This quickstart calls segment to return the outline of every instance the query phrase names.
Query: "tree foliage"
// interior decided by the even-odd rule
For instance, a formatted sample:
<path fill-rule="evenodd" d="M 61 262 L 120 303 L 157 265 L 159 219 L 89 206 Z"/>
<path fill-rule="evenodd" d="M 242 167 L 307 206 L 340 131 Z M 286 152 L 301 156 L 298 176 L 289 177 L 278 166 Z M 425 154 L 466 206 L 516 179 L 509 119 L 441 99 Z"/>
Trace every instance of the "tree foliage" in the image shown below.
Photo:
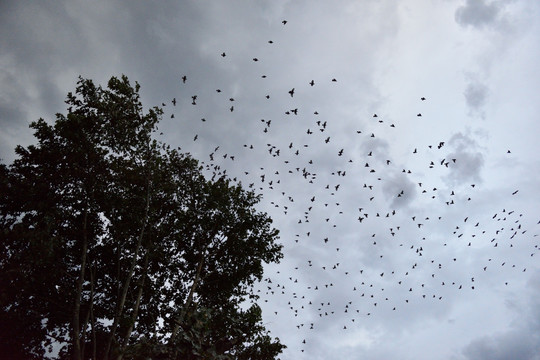
<path fill-rule="evenodd" d="M 69 93 L 66 102 L 69 106 L 67 115 L 58 114 L 53 126 L 41 119 L 29 125 L 35 131 L 36 145 L 16 148 L 17 159 L 10 165 L 0 165 L 0 340 L 0 351 L 11 358 L 42 358 L 48 349 L 61 347 L 58 357 L 64 359 L 274 359 L 285 347 L 276 339 L 272 339 L 262 324 L 261 313 L 250 287 L 262 277 L 263 263 L 278 262 L 282 256 L 277 230 L 271 227 L 271 218 L 253 208 L 261 198 L 222 176 L 215 181 L 206 179 L 198 162 L 193 158 L 152 139 L 163 111 L 155 106 L 144 113 L 139 96 L 139 84 L 132 87 L 126 77 L 111 78 L 106 89 L 80 77 L 75 94 Z"/>

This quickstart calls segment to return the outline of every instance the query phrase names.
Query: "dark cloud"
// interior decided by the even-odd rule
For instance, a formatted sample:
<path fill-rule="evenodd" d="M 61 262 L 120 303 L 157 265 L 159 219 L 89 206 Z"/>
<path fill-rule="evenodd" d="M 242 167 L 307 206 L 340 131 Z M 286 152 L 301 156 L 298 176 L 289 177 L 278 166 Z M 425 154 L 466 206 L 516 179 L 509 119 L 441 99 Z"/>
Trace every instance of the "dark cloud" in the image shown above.
<path fill-rule="evenodd" d="M 496 24 L 500 9 L 499 4 L 495 2 L 488 3 L 484 0 L 467 0 L 465 5 L 458 8 L 455 13 L 455 19 L 457 23 L 464 27 L 471 26 L 477 28 L 482 28 L 486 26 L 491 26 Z"/>
<path fill-rule="evenodd" d="M 456 289 L 487 255 L 485 251 L 468 254 L 471 266 L 463 266 L 461 254 L 460 242 L 449 242 L 456 225 L 462 226 L 464 216 L 474 217 L 493 209 L 493 198 L 479 209 L 476 197 L 464 207 L 456 200 L 456 206 L 439 208 L 445 193 L 442 179 L 452 186 L 464 184 L 469 191 L 482 191 L 482 185 L 473 189 L 468 185 L 489 178 L 490 158 L 465 129 L 468 118 L 461 113 L 464 105 L 477 117 L 502 88 L 487 88 L 486 76 L 466 74 L 465 88 L 459 77 L 441 87 L 439 70 L 455 65 L 458 74 L 471 54 L 462 53 L 459 60 L 432 53 L 444 54 L 439 46 L 474 41 L 476 34 L 430 43 L 434 18 L 421 7 L 407 14 L 395 1 L 365 2 L 342 0 L 338 2 L 270 0 L 247 4 L 240 0 L 208 2 L 162 0 L 158 5 L 139 0 L 132 3 L 98 0 L 90 4 L 79 0 L 48 3 L 0 2 L 0 85 L 0 157 L 12 152 L 14 145 L 33 140 L 27 124 L 40 116 L 53 121 L 55 112 L 65 112 L 64 95 L 73 89 L 79 74 L 105 86 L 109 76 L 125 73 L 132 82 L 139 81 L 144 107 L 166 103 L 159 138 L 211 165 L 217 165 L 265 197 L 258 207 L 271 215 L 285 245 L 285 257 L 280 265 L 269 266 L 264 273 L 273 283 L 261 284 L 265 324 L 289 346 L 283 358 L 337 358 L 398 359 L 447 358 L 451 350 L 479 360 L 482 351 L 496 359 L 513 351 L 523 358 L 534 353 L 537 342 L 523 340 L 540 328 L 532 323 L 507 333 L 503 318 L 493 328 L 504 332 L 492 337 L 479 337 L 490 332 L 463 333 L 469 324 L 454 330 L 444 326 L 446 314 L 465 302 L 481 309 L 479 293 Z M 460 37 L 464 27 L 502 29 L 506 0 L 463 1 L 455 15 Z M 391 67 L 416 79 L 409 84 L 400 76 L 383 78 Z M 407 101 L 415 97 L 414 109 L 395 107 L 401 98 Z M 427 145 L 450 138 L 443 148 L 427 150 Z M 484 66 L 482 75 L 511 73 L 504 67 L 491 72 Z M 430 53 L 416 52 L 412 43 L 429 49 Z M 414 17 L 423 14 L 430 20 L 424 24 Z M 496 116 L 478 126 L 497 124 Z M 526 186 L 514 199 L 536 187 Z M 426 90 L 430 86 L 441 90 L 437 95 Z M 402 67 L 414 59 L 414 70 Z M 536 172 L 526 169 L 532 184 Z M 449 168 L 438 163 L 445 156 Z M 464 351 L 454 344 L 470 344 Z M 191 104 L 193 95 L 198 95 L 196 107 Z M 438 165 L 427 170 L 431 159 Z M 454 11 L 440 13 L 447 19 Z M 423 80 L 426 73 L 433 82 Z"/>
<path fill-rule="evenodd" d="M 362 151 L 366 154 L 371 153 L 374 158 L 381 163 L 385 163 L 387 155 L 389 151 L 389 143 L 387 140 L 376 137 L 369 137 L 368 140 L 362 143 L 361 146 Z"/>
<path fill-rule="evenodd" d="M 456 185 L 473 182 L 482 182 L 481 173 L 484 163 L 484 157 L 482 153 L 478 148 L 476 141 L 468 135 L 467 136 L 460 132 L 453 135 L 448 142 L 449 147 L 455 150 L 447 154 L 446 159 L 449 163 L 450 173 L 443 179 L 451 185 Z"/>
<path fill-rule="evenodd" d="M 467 360 L 504 360 L 508 359 L 521 360 L 536 360 L 540 359 L 540 288 L 540 272 L 538 271 L 529 279 L 529 292 L 526 297 L 530 305 L 521 310 L 518 320 L 514 322 L 511 330 L 501 333 L 495 335 L 482 337 L 474 340 L 464 348 L 463 353 Z"/>
<path fill-rule="evenodd" d="M 385 178 L 385 182 L 383 186 L 383 192 L 387 200 L 390 200 L 390 208 L 400 208 L 410 203 L 415 199 L 416 195 L 416 187 L 414 183 L 403 173 L 396 173 L 389 177 L 390 178 Z"/>
<path fill-rule="evenodd" d="M 467 86 L 464 92 L 465 100 L 466 98 L 466 103 L 469 108 L 471 112 L 476 113 L 481 112 L 487 100 L 488 94 L 488 90 L 487 86 L 482 83 L 478 81 L 472 80 Z"/>
<path fill-rule="evenodd" d="M 0 127 L 2 130 L 0 133 L 0 162 L 10 163 L 13 159 L 14 155 L 13 151 L 16 146 L 21 143 L 21 137 L 28 139 L 30 137 L 28 134 L 25 136 L 19 133 L 17 124 L 23 122 L 27 118 L 27 114 L 21 109 L 13 105 L 13 103 L 9 103 L 4 99 L 0 97 Z M 24 132 L 29 132 L 29 130 L 25 127 Z M 29 143 L 24 140 L 25 145 Z"/>
<path fill-rule="evenodd" d="M 540 346 L 538 336 L 525 331 L 524 329 L 519 329 L 511 332 L 495 336 L 487 337 L 475 340 L 469 344 L 463 352 L 467 360 L 505 360 L 509 359 L 520 360 L 532 360 L 539 359 L 540 353 Z"/>

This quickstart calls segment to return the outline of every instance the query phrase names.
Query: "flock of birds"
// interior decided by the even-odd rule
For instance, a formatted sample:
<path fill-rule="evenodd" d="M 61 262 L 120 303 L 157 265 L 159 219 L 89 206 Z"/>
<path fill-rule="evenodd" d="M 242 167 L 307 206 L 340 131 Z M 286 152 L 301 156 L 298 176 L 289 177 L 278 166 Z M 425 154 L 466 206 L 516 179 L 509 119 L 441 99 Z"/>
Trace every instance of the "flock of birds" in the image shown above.
<path fill-rule="evenodd" d="M 260 297 L 263 309 L 271 309 L 271 313 L 264 313 L 265 322 L 287 324 L 302 332 L 297 348 L 303 353 L 310 344 L 310 331 L 320 328 L 335 328 L 345 331 L 365 324 L 368 319 L 402 311 L 408 316 L 409 309 L 428 306 L 426 301 L 444 303 L 445 299 L 486 286 L 509 286 L 509 279 L 527 271 L 527 258 L 533 257 L 539 249 L 535 242 L 540 221 L 529 221 L 518 209 L 502 207 L 481 212 L 468 212 L 482 188 L 482 183 L 455 184 L 454 189 L 440 179 L 459 168 L 461 159 L 447 139 L 436 140 L 426 146 L 410 146 L 407 167 L 389 155 L 387 137 L 399 130 L 399 122 L 387 120 L 383 114 L 371 113 L 358 122 L 359 128 L 346 130 L 334 115 L 296 101 L 301 95 L 324 85 L 323 92 L 332 92 L 340 83 L 336 78 L 308 79 L 302 84 L 289 84 L 280 95 L 266 90 L 253 94 L 265 102 L 264 109 L 272 108 L 275 116 L 246 121 L 246 114 L 235 116 L 246 102 L 239 101 L 224 88 L 213 89 L 213 103 L 223 104 L 223 112 L 217 120 L 205 114 L 197 120 L 174 115 L 175 108 L 206 114 L 204 99 L 196 94 L 189 94 L 191 76 L 187 74 L 179 77 L 180 95 L 172 99 L 171 121 L 178 122 L 184 133 L 193 132 L 193 141 L 182 146 L 185 150 L 208 151 L 202 165 L 209 178 L 228 177 L 263 195 L 263 210 L 269 212 L 281 233 L 285 257 L 282 264 L 269 266 L 262 284 L 252 291 Z M 429 122 L 429 115 L 422 113 L 422 105 L 430 100 L 419 94 L 416 111 L 407 118 Z M 225 62 L 230 56 L 224 51 L 215 55 Z M 489 274 L 499 273 L 498 283 L 491 283 Z M 518 197 L 518 189 L 500 196 Z M 246 139 L 243 144 L 230 143 L 237 138 Z M 259 64 L 265 59 L 254 57 L 250 61 Z M 512 158 L 512 153 L 505 148 L 503 155 Z M 270 75 L 260 72 L 260 78 L 265 79 Z M 267 46 L 277 46 L 270 39 Z M 289 348 L 297 345 L 285 342 Z M 231 131 L 230 138 L 223 130 Z"/>

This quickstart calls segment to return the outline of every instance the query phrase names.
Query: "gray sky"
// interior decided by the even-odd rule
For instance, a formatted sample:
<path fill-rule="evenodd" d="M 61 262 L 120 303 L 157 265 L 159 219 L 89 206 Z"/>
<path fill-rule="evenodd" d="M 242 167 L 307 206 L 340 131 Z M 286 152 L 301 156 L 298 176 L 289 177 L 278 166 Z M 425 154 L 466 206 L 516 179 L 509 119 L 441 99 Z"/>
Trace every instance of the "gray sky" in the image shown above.
<path fill-rule="evenodd" d="M 366 1 L 258 1 L 109 1 L 1 2 L 0 16 L 0 158 L 11 163 L 16 144 L 29 145 L 33 140 L 28 124 L 40 117 L 53 122 L 55 112 L 65 112 L 65 95 L 74 89 L 79 74 L 104 85 L 111 76 L 127 75 L 133 83 L 138 80 L 146 107 L 166 103 L 160 139 L 182 149 L 208 164 L 218 164 L 247 187 L 251 183 L 264 196 L 260 209 L 269 212 L 281 234 L 285 257 L 281 264 L 268 266 L 260 290 L 265 325 L 288 346 L 282 359 L 540 359 L 540 268 L 537 260 L 540 229 L 539 145 L 540 83 L 540 3 L 524 0 Z"/>

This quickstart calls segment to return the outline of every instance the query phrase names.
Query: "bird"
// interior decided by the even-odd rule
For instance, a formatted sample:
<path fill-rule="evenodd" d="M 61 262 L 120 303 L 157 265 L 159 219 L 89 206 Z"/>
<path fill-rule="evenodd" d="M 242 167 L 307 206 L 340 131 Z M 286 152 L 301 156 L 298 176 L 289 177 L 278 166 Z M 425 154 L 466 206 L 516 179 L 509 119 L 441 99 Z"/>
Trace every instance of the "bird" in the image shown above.
<path fill-rule="evenodd" d="M 183 75 L 185 76 L 181 76 L 183 77 L 181 78 L 183 83 L 186 83 L 187 77 L 188 76 Z"/>
<path fill-rule="evenodd" d="M 292 98 L 294 95 L 295 88 L 293 88 L 288 92 Z"/>
<path fill-rule="evenodd" d="M 222 57 L 225 57 L 226 55 L 225 51 L 224 53 L 223 51 L 221 54 Z"/>

